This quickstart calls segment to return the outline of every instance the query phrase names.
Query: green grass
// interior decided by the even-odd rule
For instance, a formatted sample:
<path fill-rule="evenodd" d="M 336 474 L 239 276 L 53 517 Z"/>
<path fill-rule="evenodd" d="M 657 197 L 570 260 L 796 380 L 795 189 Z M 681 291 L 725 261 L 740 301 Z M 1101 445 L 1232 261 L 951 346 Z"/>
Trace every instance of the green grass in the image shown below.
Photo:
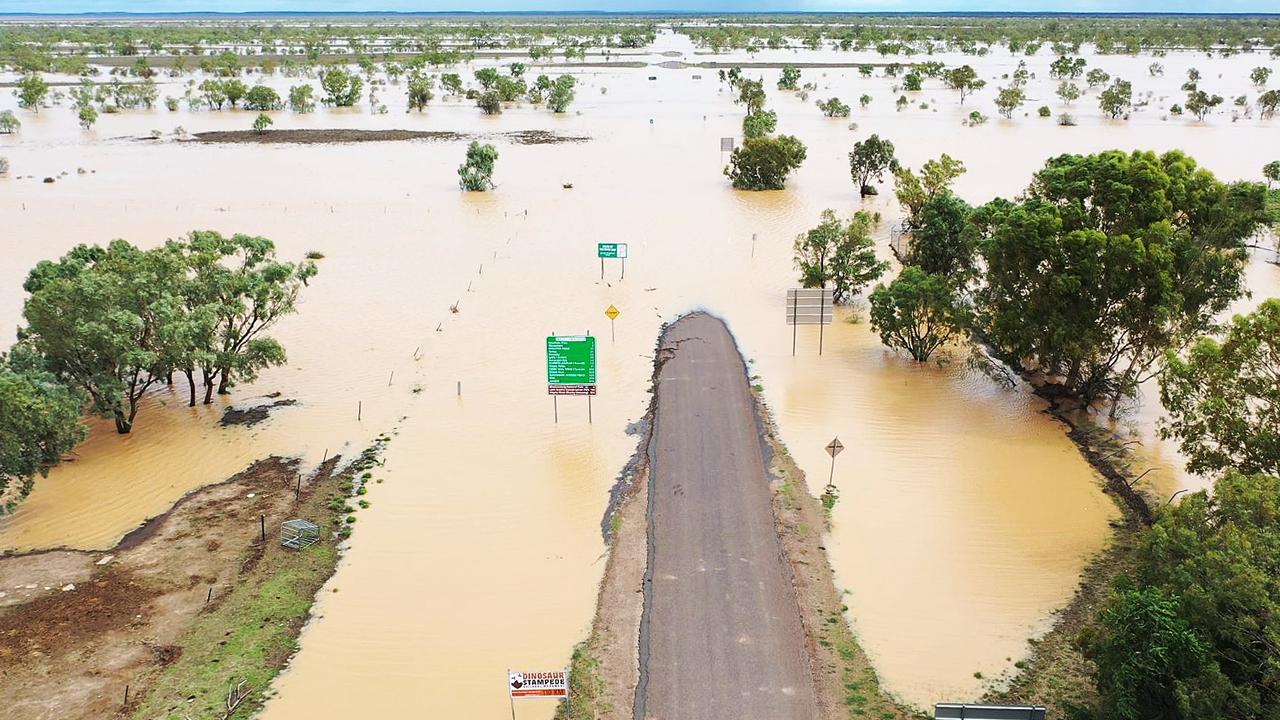
<path fill-rule="evenodd" d="M 603 705 L 602 696 L 605 690 L 605 683 L 600 674 L 600 660 L 593 655 L 587 642 L 583 642 L 574 647 L 569 672 L 571 706 L 563 702 L 558 705 L 554 717 L 558 720 L 594 720 L 600 712 L 606 712 L 612 709 Z"/>
<path fill-rule="evenodd" d="M 183 651 L 177 661 L 139 680 L 138 685 L 144 694 L 130 717 L 136 720 L 203 718 L 225 718 L 229 689 L 243 681 L 248 696 L 228 719 L 247 719 L 264 705 L 272 682 L 297 648 L 297 637 L 310 612 L 316 596 L 336 568 L 339 557 L 337 542 L 351 534 L 352 508 L 346 502 L 351 496 L 357 473 L 380 463 L 379 454 L 387 441 L 381 438 L 340 475 L 322 480 L 295 512 L 320 524 L 322 541 L 300 552 L 269 542 L 260 560 L 237 578 L 231 591 L 193 623 L 176 643 Z"/>

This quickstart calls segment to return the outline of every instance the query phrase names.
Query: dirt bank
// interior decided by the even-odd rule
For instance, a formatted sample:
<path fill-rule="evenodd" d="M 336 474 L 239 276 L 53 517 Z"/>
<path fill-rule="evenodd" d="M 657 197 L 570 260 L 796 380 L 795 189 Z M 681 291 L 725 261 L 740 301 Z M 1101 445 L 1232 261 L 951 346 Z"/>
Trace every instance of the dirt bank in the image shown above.
<path fill-rule="evenodd" d="M 589 141 L 590 137 L 565 135 L 543 130 L 530 130 L 491 134 L 460 133 L 451 131 L 377 130 L 335 128 L 331 129 L 283 129 L 258 132 L 253 130 L 233 131 L 214 131 L 197 133 L 192 136 L 198 141 L 208 143 L 304 144 L 416 141 L 446 142 L 485 139 L 498 139 L 516 144 L 527 145 L 578 143 Z"/>
<path fill-rule="evenodd" d="M 238 591 L 278 572 L 283 551 L 278 544 L 279 523 L 297 515 L 317 516 L 327 492 L 340 483 L 334 471 L 339 459 L 335 456 L 299 485 L 296 461 L 275 457 L 257 462 L 228 480 L 192 493 L 105 552 L 56 551 L 0 557 L 0 677 L 0 706 L 8 717 L 34 720 L 127 717 L 144 702 L 166 670 L 189 654 L 206 651 L 190 638 L 190 629 L 235 599 Z M 332 568 L 316 567 L 316 574 L 327 578 Z M 264 516 L 267 542 L 261 541 Z M 331 532 L 322 541 L 333 547 Z M 197 687 L 186 688 L 195 698 Z"/>

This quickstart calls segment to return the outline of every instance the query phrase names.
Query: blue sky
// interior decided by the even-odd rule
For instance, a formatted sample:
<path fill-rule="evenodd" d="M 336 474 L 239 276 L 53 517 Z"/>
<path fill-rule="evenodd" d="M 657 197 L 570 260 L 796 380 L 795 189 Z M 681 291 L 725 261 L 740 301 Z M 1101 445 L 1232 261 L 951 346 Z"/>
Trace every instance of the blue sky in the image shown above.
<path fill-rule="evenodd" d="M 0 12 L 20 13 L 25 12 L 68 13 L 91 12 L 292 11 L 435 11 L 468 10 L 476 11 L 583 10 L 623 11 L 648 10 L 730 11 L 937 11 L 942 10 L 1124 12 L 1276 12 L 1280 7 L 1276 0 L 1222 0 L 1213 3 L 1202 0 L 908 0 L 357 0 L 0 0 Z"/>

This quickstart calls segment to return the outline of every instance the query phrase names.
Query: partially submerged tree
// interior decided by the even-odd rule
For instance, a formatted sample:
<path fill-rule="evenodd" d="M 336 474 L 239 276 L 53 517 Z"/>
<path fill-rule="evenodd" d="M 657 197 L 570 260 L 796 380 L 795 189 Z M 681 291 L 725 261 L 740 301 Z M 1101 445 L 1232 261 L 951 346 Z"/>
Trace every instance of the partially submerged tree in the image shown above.
<path fill-rule="evenodd" d="M 363 81 L 358 74 L 347 72 L 344 68 L 335 67 L 321 74 L 321 86 L 325 93 L 324 103 L 338 107 L 350 107 L 361 99 L 363 87 Z"/>
<path fill-rule="evenodd" d="M 746 190 L 779 190 L 784 188 L 787 176 L 802 164 L 806 157 L 806 149 L 802 142 L 793 136 L 779 135 L 744 139 L 743 144 L 732 152 L 730 166 L 725 168 L 725 175 L 731 179 L 734 188 Z"/>
<path fill-rule="evenodd" d="M 794 66 L 788 65 L 783 67 L 780 78 L 777 84 L 778 90 L 789 90 L 793 91 L 798 89 L 801 75 L 800 69 Z"/>
<path fill-rule="evenodd" d="M 291 110 L 297 113 L 309 113 L 314 111 L 316 106 L 314 99 L 314 88 L 309 83 L 291 87 L 289 91 L 289 105 Z"/>
<path fill-rule="evenodd" d="M 1009 361 L 1031 360 L 1045 375 L 1061 377 L 1061 390 L 1087 404 L 1103 398 L 1111 399 L 1113 415 L 1120 401 L 1154 373 L 1167 348 L 1180 349 L 1211 328 L 1215 317 L 1244 292 L 1242 274 L 1247 255 L 1243 244 L 1263 220 L 1262 183 L 1222 183 L 1181 152 L 1155 153 L 1110 151 L 1088 156 L 1064 155 L 1049 160 L 1017 203 L 998 199 L 973 212 L 974 221 L 984 236 L 979 245 L 986 265 L 986 284 L 979 292 L 984 335 Z"/>
<path fill-rule="evenodd" d="M 870 318 L 883 343 L 890 348 L 906 351 L 916 362 L 926 362 L 939 350 L 953 340 L 964 336 L 969 323 L 969 311 L 958 298 L 956 289 L 947 277 L 931 274 L 908 264 L 890 284 L 877 286 L 870 296 Z"/>
<path fill-rule="evenodd" d="M 1200 339 L 1184 357 L 1170 352 L 1161 381 L 1161 402 L 1169 414 L 1159 427 L 1162 438 L 1177 440 L 1191 472 L 1214 475 L 1233 468 L 1245 473 L 1264 473 L 1280 476 L 1280 299 L 1269 299 L 1249 315 L 1236 315 L 1222 341 L 1208 337 Z"/>
<path fill-rule="evenodd" d="M 1115 119 L 1127 114 L 1132 106 L 1132 85 L 1127 81 L 1117 79 L 1111 86 L 1101 92 L 1099 96 L 1099 103 L 1101 110 L 1111 118 Z"/>
<path fill-rule="evenodd" d="M 547 96 L 547 106 L 553 113 L 564 113 L 575 98 L 574 88 L 576 80 L 571 75 L 561 75 L 554 82 Z"/>
<path fill-rule="evenodd" d="M 967 96 L 985 86 L 985 81 L 979 78 L 975 70 L 969 64 L 949 69 L 943 72 L 943 79 L 947 86 L 959 93 L 961 105 Z"/>
<path fill-rule="evenodd" d="M 428 104 L 433 98 L 433 79 L 429 76 L 414 72 L 409 77 L 406 90 L 407 94 L 407 105 L 408 111 L 425 111 Z"/>
<path fill-rule="evenodd" d="M 801 274 L 801 284 L 807 288 L 831 287 L 834 303 L 842 304 L 880 277 L 888 268 L 888 264 L 876 258 L 874 241 L 871 236 L 872 218 L 867 212 L 859 211 L 847 222 L 840 220 L 832 210 L 824 210 L 819 225 L 798 236 L 794 246 L 794 261 Z"/>
<path fill-rule="evenodd" d="M 485 191 L 495 186 L 492 179 L 498 153 L 493 145 L 472 141 L 468 147 L 465 161 L 458 169 L 460 187 L 465 191 Z"/>
<path fill-rule="evenodd" d="M 925 273 L 944 277 L 958 288 L 963 288 L 977 272 L 977 231 L 968 221 L 973 210 L 966 202 L 948 190 L 943 189 L 925 201 L 916 216 L 908 248 L 903 259 L 906 264 L 918 267 Z"/>
<path fill-rule="evenodd" d="M 272 119 L 264 113 L 260 113 L 255 119 L 252 126 L 255 133 L 259 134 L 263 134 L 273 123 Z"/>
<path fill-rule="evenodd" d="M 773 111 L 762 111 L 743 117 L 743 138 L 755 138 L 767 136 L 775 131 L 777 123 L 777 114 Z"/>
<path fill-rule="evenodd" d="M 48 83 L 37 73 L 29 73 L 18 80 L 14 93 L 17 97 L 19 107 L 31 110 L 38 113 L 49 93 Z"/>
<path fill-rule="evenodd" d="M 1021 88 L 1013 87 L 1000 89 L 995 100 L 995 104 L 1000 114 L 1006 118 L 1011 118 L 1014 111 L 1023 104 L 1025 97 L 1025 93 Z"/>
<path fill-rule="evenodd" d="M 63 384 L 43 366 L 43 360 L 26 345 L 21 344 L 14 347 L 9 355 L 0 354 L 0 515 L 4 514 L 29 493 L 37 477 L 47 475 L 49 469 L 86 437 L 87 430 L 80 420 L 84 398 L 71 388 Z"/>
<path fill-rule="evenodd" d="M 11 109 L 0 111 L 0 134 L 10 134 L 18 131 L 21 127 L 21 123 Z"/>
<path fill-rule="evenodd" d="M 873 180 L 878 183 L 882 181 L 884 173 L 888 172 L 892 173 L 898 166 L 893 143 L 880 137 L 875 133 L 866 139 L 855 143 L 853 151 L 848 154 L 852 180 L 858 186 L 861 197 L 878 194 L 876 188 L 870 184 Z"/>
<path fill-rule="evenodd" d="M 894 170 L 896 196 L 900 204 L 908 213 L 908 223 L 914 225 L 917 215 L 928 200 L 949 188 L 955 179 L 966 172 L 965 164 L 944 153 L 936 160 L 925 161 L 918 176 L 908 167 L 900 166 Z"/>

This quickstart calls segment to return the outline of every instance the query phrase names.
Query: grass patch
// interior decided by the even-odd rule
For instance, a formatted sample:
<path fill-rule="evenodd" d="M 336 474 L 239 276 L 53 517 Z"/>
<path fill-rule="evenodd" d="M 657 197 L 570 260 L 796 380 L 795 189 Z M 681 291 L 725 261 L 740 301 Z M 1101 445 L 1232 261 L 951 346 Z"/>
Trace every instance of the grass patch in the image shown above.
<path fill-rule="evenodd" d="M 574 648 L 569 669 L 570 674 L 569 678 L 571 705 L 562 701 L 557 707 L 554 717 L 558 720 L 594 720 L 601 712 L 609 712 L 612 708 L 604 704 L 605 683 L 600 673 L 600 660 L 593 655 L 588 642 L 581 642 Z"/>
<path fill-rule="evenodd" d="M 321 527 L 321 541 L 301 551 L 282 548 L 274 535 L 269 535 L 265 547 L 257 544 L 245 549 L 245 569 L 236 580 L 233 589 L 209 606 L 177 642 L 182 652 L 173 663 L 138 681 L 145 695 L 137 701 L 128 717 L 138 720 L 201 718 L 248 718 L 262 708 L 270 693 L 271 682 L 298 649 L 297 638 L 324 583 L 332 576 L 339 559 L 338 543 L 350 534 L 350 507 L 345 501 L 350 496 L 357 473 L 378 462 L 377 455 L 385 443 L 381 439 L 341 474 L 318 479 L 294 511 L 295 516 L 310 519 Z M 228 715 L 228 693 L 243 680 L 244 700 Z"/>

